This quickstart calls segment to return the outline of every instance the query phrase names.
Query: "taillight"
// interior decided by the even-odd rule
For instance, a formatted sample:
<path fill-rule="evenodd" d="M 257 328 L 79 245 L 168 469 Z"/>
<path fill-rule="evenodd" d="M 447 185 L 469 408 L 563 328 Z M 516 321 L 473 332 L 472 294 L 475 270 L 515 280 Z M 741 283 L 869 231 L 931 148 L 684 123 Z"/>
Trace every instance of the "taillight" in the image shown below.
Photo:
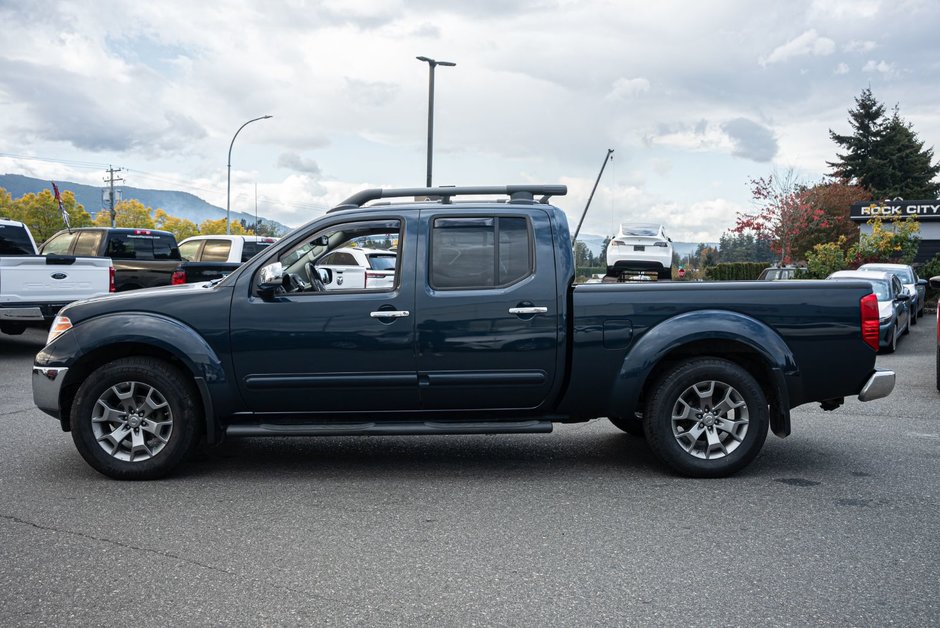
<path fill-rule="evenodd" d="M 380 273 L 375 273 L 365 272 L 365 283 L 364 287 L 368 289 L 368 283 L 369 279 L 380 279 L 384 277 L 384 275 Z"/>
<path fill-rule="evenodd" d="M 113 293 L 116 292 L 116 280 L 115 269 L 112 265 L 109 268 L 109 292 Z"/>
<path fill-rule="evenodd" d="M 874 294 L 869 294 L 861 298 L 860 303 L 861 327 L 863 340 L 877 352 L 879 346 L 880 329 L 879 316 L 879 310 L 877 298 Z"/>
<path fill-rule="evenodd" d="M 185 270 L 178 270 L 174 271 L 171 277 L 171 285 L 181 285 L 186 283 L 186 274 Z"/>

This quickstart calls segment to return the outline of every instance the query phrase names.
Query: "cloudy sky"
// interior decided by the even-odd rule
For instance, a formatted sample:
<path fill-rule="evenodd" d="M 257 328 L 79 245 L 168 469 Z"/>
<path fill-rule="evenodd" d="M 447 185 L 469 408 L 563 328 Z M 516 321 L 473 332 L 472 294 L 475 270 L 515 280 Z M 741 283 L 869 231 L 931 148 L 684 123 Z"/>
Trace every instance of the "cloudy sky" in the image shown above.
<path fill-rule="evenodd" d="M 899 108 L 928 146 L 940 144 L 940 49 L 936 39 L 940 3 L 926 0 L 694 1 L 481 0 L 451 3 L 434 0 L 324 0 L 181 2 L 0 0 L 0 172 L 100 185 L 107 164 L 122 168 L 128 186 L 186 190 L 225 207 L 227 151 L 234 132 L 246 120 L 269 113 L 274 117 L 245 127 L 232 152 L 232 209 L 252 211 L 257 183 L 260 214 L 296 227 L 363 187 L 411 187 L 425 184 L 428 70 L 417 54 L 458 63 L 436 72 L 434 184 L 487 185 L 529 182 L 568 184 L 569 195 L 555 200 L 576 224 L 608 147 L 615 150 L 584 226 L 585 233 L 609 234 L 621 220 L 663 221 L 677 241 L 715 241 L 734 221 L 736 211 L 750 207 L 747 179 L 794 167 L 807 182 L 820 179 L 836 152 L 827 130 L 848 131 L 847 112 L 862 89 L 870 85 L 879 101 Z"/>

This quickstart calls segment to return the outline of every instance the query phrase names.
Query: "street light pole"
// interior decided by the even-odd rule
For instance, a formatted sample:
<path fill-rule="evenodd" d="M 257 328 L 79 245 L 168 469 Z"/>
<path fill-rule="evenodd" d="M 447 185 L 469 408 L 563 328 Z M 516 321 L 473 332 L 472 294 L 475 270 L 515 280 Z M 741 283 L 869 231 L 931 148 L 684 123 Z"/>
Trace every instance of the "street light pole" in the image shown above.
<path fill-rule="evenodd" d="M 231 180 L 231 155 L 234 142 L 241 130 L 246 126 L 251 123 L 259 120 L 268 119 L 272 117 L 271 115 L 266 115 L 261 117 L 255 118 L 248 121 L 241 125 L 234 135 L 230 144 L 228 153 L 227 174 L 227 188 L 226 211 L 226 235 L 230 234 L 230 202 Z"/>
<path fill-rule="evenodd" d="M 420 61 L 428 63 L 429 67 L 429 94 L 428 117 L 427 150 L 427 158 L 426 187 L 432 187 L 432 158 L 433 136 L 434 87 L 435 69 L 437 65 L 452 67 L 457 64 L 453 62 L 443 61 L 437 61 L 428 57 L 422 56 L 415 57 Z"/>

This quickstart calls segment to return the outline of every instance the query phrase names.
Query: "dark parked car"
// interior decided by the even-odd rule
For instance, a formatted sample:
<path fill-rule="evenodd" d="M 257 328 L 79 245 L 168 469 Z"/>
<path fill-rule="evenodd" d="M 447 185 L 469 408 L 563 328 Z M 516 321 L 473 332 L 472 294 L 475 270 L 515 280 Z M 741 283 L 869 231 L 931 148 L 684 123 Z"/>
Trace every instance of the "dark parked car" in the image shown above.
<path fill-rule="evenodd" d="M 148 229 L 91 227 L 60 231 L 47 240 L 40 248 L 40 254 L 54 254 L 111 258 L 115 273 L 115 288 L 118 292 L 127 290 L 170 285 L 172 276 L 181 260 L 175 236 L 170 232 Z"/>
<path fill-rule="evenodd" d="M 805 271 L 806 267 L 801 267 L 785 265 L 786 266 L 774 266 L 766 268 L 761 272 L 758 278 L 760 280 L 788 280 L 795 279 L 800 271 Z"/>
<path fill-rule="evenodd" d="M 886 353 L 895 352 L 899 336 L 909 334 L 911 321 L 911 296 L 904 290 L 900 281 L 897 276 L 889 272 L 881 272 L 869 270 L 859 270 L 855 271 L 838 271 L 830 275 L 827 280 L 850 281 L 864 280 L 870 283 L 878 301 L 880 333 L 880 347 Z"/>

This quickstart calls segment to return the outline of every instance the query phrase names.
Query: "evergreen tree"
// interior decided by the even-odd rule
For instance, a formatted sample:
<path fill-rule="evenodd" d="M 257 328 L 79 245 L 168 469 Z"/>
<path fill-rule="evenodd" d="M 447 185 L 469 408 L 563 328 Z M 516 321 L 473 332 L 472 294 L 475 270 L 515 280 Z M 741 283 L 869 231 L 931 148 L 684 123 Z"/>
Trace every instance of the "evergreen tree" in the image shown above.
<path fill-rule="evenodd" d="M 874 98 L 870 88 L 866 88 L 855 101 L 857 107 L 849 112 L 849 123 L 853 130 L 852 135 L 840 135 L 829 129 L 830 138 L 847 152 L 837 154 L 837 162 L 826 162 L 833 169 L 832 174 L 836 178 L 856 182 L 872 191 L 880 186 L 884 168 L 884 164 L 879 155 L 879 144 L 883 135 L 885 107 Z"/>
<path fill-rule="evenodd" d="M 919 199 L 930 199 L 937 198 L 940 187 L 934 180 L 940 172 L 940 164 L 933 164 L 933 148 L 924 148 L 924 142 L 918 138 L 910 123 L 901 118 L 896 105 L 891 118 L 886 118 L 884 106 L 875 99 L 870 88 L 866 88 L 856 100 L 856 108 L 849 111 L 849 123 L 853 130 L 852 135 L 839 135 L 830 129 L 830 138 L 845 150 L 845 154 L 837 153 L 837 162 L 828 162 L 835 177 L 851 183 L 856 183 L 867 189 L 875 199 L 896 198 Z"/>
<path fill-rule="evenodd" d="M 938 197 L 938 184 L 933 180 L 940 172 L 940 163 L 933 164 L 933 148 L 924 149 L 924 142 L 919 140 L 910 123 L 903 120 L 895 106 L 892 117 L 885 126 L 881 142 L 881 149 L 885 157 L 887 175 L 884 189 L 875 198 L 933 199 Z"/>

